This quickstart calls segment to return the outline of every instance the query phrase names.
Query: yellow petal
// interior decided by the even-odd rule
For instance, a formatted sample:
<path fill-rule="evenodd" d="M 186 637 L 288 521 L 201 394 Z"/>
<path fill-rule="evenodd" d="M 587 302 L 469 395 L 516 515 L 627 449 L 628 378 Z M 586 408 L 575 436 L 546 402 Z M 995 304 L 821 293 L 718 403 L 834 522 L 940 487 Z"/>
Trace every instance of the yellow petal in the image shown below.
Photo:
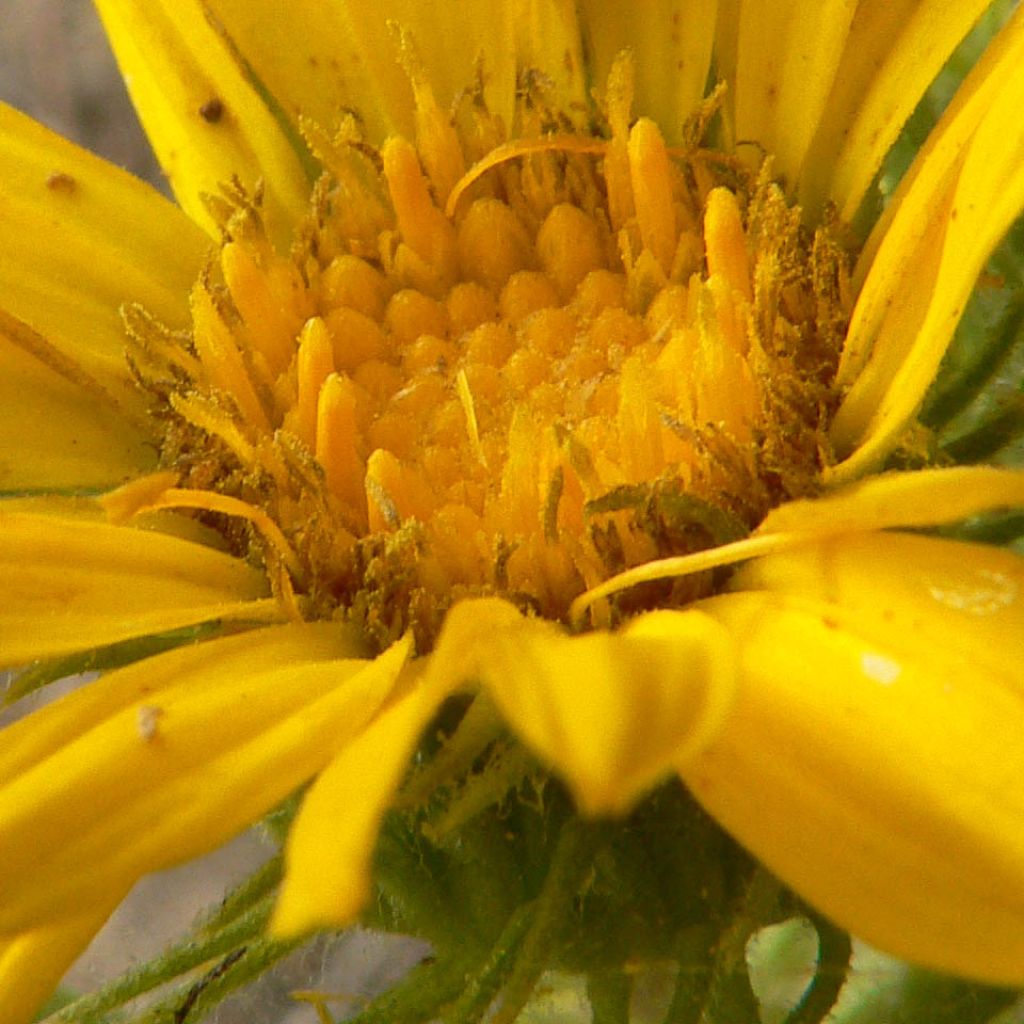
<path fill-rule="evenodd" d="M 585 108 L 590 101 L 589 84 L 585 77 L 582 43 L 577 5 L 571 0 L 516 0 L 505 4 L 504 38 L 515 38 L 517 69 L 520 74 L 539 70 L 547 80 L 545 89 L 552 102 L 564 111 Z M 502 41 L 500 35 L 496 42 L 500 48 Z"/>
<path fill-rule="evenodd" d="M 642 616 L 619 634 L 599 632 L 570 638 L 554 627 L 526 619 L 482 641 L 478 651 L 480 678 L 512 729 L 568 782 L 582 810 L 588 814 L 623 813 L 679 759 L 708 742 L 729 710 L 733 679 L 733 659 L 730 640 L 715 623 L 699 613 L 661 611 Z"/>
<path fill-rule="evenodd" d="M 670 145 L 681 142 L 681 126 L 704 97 L 710 65 L 719 0 L 699 0 L 682 8 L 677 0 L 652 0 L 638 5 L 605 3 L 600 0 L 585 0 L 581 5 L 581 25 L 586 37 L 587 68 L 590 87 L 603 91 L 614 61 L 624 49 L 632 53 L 635 77 L 635 113 L 651 117 L 658 125 Z"/>
<path fill-rule="evenodd" d="M 276 602 L 258 600 L 268 591 L 262 574 L 226 554 L 161 533 L 76 518 L 0 510 L 0 620 L 0 663 L 9 666 L 219 618 L 278 618 Z"/>
<path fill-rule="evenodd" d="M 1024 472 L 988 466 L 961 466 L 880 474 L 821 498 L 793 501 L 780 506 L 768 514 L 758 528 L 757 534 L 784 533 L 802 534 L 808 536 L 901 527 L 908 528 L 953 523 L 981 513 L 1003 508 L 1024 506 Z"/>
<path fill-rule="evenodd" d="M 882 639 L 903 634 L 913 637 L 915 643 L 989 665 L 993 672 L 1017 671 L 1019 683 L 1024 684 L 1024 673 L 1006 653 L 1007 644 L 1024 637 L 1024 558 L 1002 548 L 918 535 L 895 533 L 868 533 L 832 537 L 803 548 L 757 559 L 740 568 L 730 582 L 730 590 L 766 590 L 838 605 L 845 615 L 854 615 L 863 634 Z"/>
<path fill-rule="evenodd" d="M 265 210 L 273 235 L 284 241 L 291 241 L 291 230 L 305 213 L 310 187 L 296 148 L 227 43 L 205 16 L 201 0 L 97 0 L 97 7 L 136 108 L 179 204 L 194 220 L 212 230 L 214 226 L 201 199 L 201 193 L 217 194 L 219 184 L 237 176 L 250 191 L 262 180 L 265 187 Z"/>
<path fill-rule="evenodd" d="M 338 927 L 352 922 L 369 896 L 371 883 L 370 866 L 381 821 L 405 773 L 415 745 L 440 703 L 439 694 L 434 687 L 420 686 L 389 707 L 324 770 L 307 793 L 290 832 L 286 848 L 286 872 L 270 927 L 271 933 L 286 938 L 321 927 Z"/>
<path fill-rule="evenodd" d="M 51 922 L 7 940 L 0 940 L 0 991 L 3 995 L 3 1019 L 6 1024 L 29 1024 L 51 994 L 65 972 L 83 951 L 124 895 L 122 890 L 116 898 L 91 912 Z"/>
<path fill-rule="evenodd" d="M 789 885 L 842 926 L 892 954 L 927 966 L 996 983 L 1019 984 L 1024 980 L 1024 698 L 1019 665 L 1019 632 L 1000 639 L 1001 672 L 992 668 L 995 659 L 976 659 L 970 638 L 957 651 L 920 639 L 897 626 L 880 636 L 874 621 L 865 629 L 843 605 L 771 593 L 727 595 L 701 605 L 731 631 L 740 650 L 740 683 L 734 707 L 712 744 L 680 768 L 685 783 L 715 818 Z M 886 590 L 872 587 L 871 597 L 886 602 Z"/>
<path fill-rule="evenodd" d="M 101 488 L 115 485 L 135 473 L 151 467 L 156 453 L 145 431 L 130 422 L 103 391 L 70 380 L 11 341 L 4 328 L 4 314 L 0 310 L 0 491 L 12 492 L 39 489 Z"/>
<path fill-rule="evenodd" d="M 162 690 L 183 684 L 198 686 L 205 680 L 235 674 L 238 679 L 276 667 L 337 658 L 356 659 L 365 653 L 353 630 L 333 623 L 275 625 L 232 636 L 191 644 L 107 674 L 9 725 L 0 735 L 0 783 L 4 783 L 45 759 L 126 707 L 158 704 Z"/>
<path fill-rule="evenodd" d="M 1018 114 L 1024 98 L 1024 78 L 1018 73 L 1024 56 L 1024 12 L 1018 11 L 970 76 L 892 202 L 895 212 L 878 244 L 853 315 L 840 370 L 840 381 L 854 381 L 833 423 L 832 438 L 840 454 L 849 456 L 830 474 L 837 480 L 846 480 L 875 466 L 893 449 L 916 412 L 946 350 L 982 265 L 1024 205 L 1024 133 Z"/>
<path fill-rule="evenodd" d="M 270 929 L 277 935 L 290 936 L 323 926 L 341 926 L 352 921 L 370 893 L 371 863 L 380 823 L 400 784 L 419 737 L 444 699 L 462 684 L 475 677 L 481 644 L 493 633 L 521 621 L 520 613 L 510 604 L 497 598 L 464 601 L 452 609 L 418 683 L 386 710 L 325 769 L 310 790 L 291 829 L 286 850 L 286 874 Z"/>
<path fill-rule="evenodd" d="M 800 0 L 745 0 L 740 4 L 735 75 L 733 104 L 736 142 L 754 143 L 774 156 L 773 171 L 793 184 L 826 104 L 857 4 L 854 0 L 834 0 L 830 3 L 810 5 Z"/>
<path fill-rule="evenodd" d="M 409 648 L 401 643 L 375 662 L 337 659 L 299 662 L 241 674 L 231 660 L 205 669 L 199 665 L 160 692 L 122 709 L 8 783 L 0 792 L 0 934 L 22 931 L 104 887 L 130 883 L 142 875 L 208 851 L 256 820 L 325 765 L 363 727 L 390 693 Z"/>
<path fill-rule="evenodd" d="M 379 142 L 401 122 L 407 129 L 412 126 L 409 118 L 395 119 L 396 112 L 386 103 L 374 75 L 373 62 L 367 63 L 368 39 L 361 39 L 352 22 L 359 17 L 352 4 L 325 3 L 320 0 L 297 0 L 289 4 L 287 18 L 281 18 L 279 5 L 261 0 L 211 0 L 208 5 L 218 22 L 296 126 L 302 116 L 331 131 L 343 111 L 354 110 L 374 141 Z M 392 51 L 387 72 L 394 75 L 395 37 L 386 33 L 386 12 L 379 4 L 368 14 L 377 14 L 378 45 L 390 46 Z M 411 93 L 406 79 L 401 96 L 401 114 L 411 109 Z M 379 52 L 368 56 L 383 60 Z"/>
<path fill-rule="evenodd" d="M 101 382 L 128 380 L 128 369 L 123 357 L 124 329 L 118 310 L 126 302 L 140 302 L 154 315 L 174 329 L 187 325 L 187 292 L 201 267 L 207 239 L 180 211 L 148 185 L 70 143 L 21 114 L 0 103 L 0 252 L 0 295 L 3 308 L 32 327 Z"/>
<path fill-rule="evenodd" d="M 836 204 L 841 221 L 850 222 L 903 125 L 960 40 L 989 5 L 989 0 L 952 4 L 945 0 L 861 0 L 857 7 L 828 100 L 801 174 L 798 197 L 805 211 L 816 217 L 829 199 Z"/>

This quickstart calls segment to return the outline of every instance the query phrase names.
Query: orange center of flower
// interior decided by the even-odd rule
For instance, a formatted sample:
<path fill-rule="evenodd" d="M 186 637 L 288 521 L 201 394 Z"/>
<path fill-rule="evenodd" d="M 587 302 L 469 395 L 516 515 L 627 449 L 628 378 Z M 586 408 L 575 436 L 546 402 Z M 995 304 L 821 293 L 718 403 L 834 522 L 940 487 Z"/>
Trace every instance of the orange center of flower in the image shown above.
<path fill-rule="evenodd" d="M 730 158 L 696 148 L 670 153 L 650 119 L 630 121 L 628 88 L 621 77 L 610 86 L 602 135 L 569 131 L 531 97 L 512 143 L 479 103 L 455 120 L 441 114 L 426 86 L 416 83 L 418 144 L 392 137 L 378 152 L 361 141 L 351 121 L 332 138 L 314 131 L 308 141 L 329 172 L 314 190 L 311 216 L 288 258 L 275 252 L 261 230 L 258 208 L 236 188 L 221 201 L 225 240 L 216 263 L 192 291 L 192 337 L 182 343 L 135 316 L 141 374 L 170 413 L 163 459 L 180 479 L 179 504 L 205 509 L 239 547 L 255 544 L 300 615 L 325 615 L 341 606 L 383 642 L 412 623 L 429 639 L 448 606 L 460 596 L 499 592 L 549 617 L 562 618 L 572 598 L 624 568 L 733 539 L 753 526 L 771 505 L 812 488 L 822 455 L 836 353 L 843 330 L 844 256 L 825 231 L 809 232 L 766 174 L 754 175 Z M 657 600 L 688 600 L 678 585 Z"/>

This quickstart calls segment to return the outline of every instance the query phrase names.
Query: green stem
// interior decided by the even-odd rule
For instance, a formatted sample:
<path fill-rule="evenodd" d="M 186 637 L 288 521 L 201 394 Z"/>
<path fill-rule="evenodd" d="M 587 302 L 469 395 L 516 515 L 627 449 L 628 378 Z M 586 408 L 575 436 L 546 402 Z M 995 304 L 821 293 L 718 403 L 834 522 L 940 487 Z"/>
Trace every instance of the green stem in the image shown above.
<path fill-rule="evenodd" d="M 608 825 L 572 818 L 562 827 L 540 895 L 536 902 L 536 912 L 502 995 L 502 1004 L 491 1020 L 491 1024 L 511 1024 L 528 1001 L 541 975 L 553 960 L 552 952 L 573 912 L 573 903 L 580 894 L 587 872 L 592 868 L 595 851 L 608 840 Z"/>
<path fill-rule="evenodd" d="M 101 1024 L 108 1012 L 216 958 L 230 956 L 262 931 L 271 912 L 274 896 L 269 894 L 259 902 L 233 919 L 227 926 L 201 939 L 191 938 L 172 947 L 162 955 L 126 973 L 98 991 L 75 1001 L 48 1017 L 43 1024 Z"/>
<path fill-rule="evenodd" d="M 447 1024 L 474 1024 L 480 1020 L 515 967 L 516 957 L 527 934 L 534 921 L 536 910 L 536 900 L 522 905 L 511 915 L 487 958 L 467 980 L 461 995 L 443 1016 Z"/>
<path fill-rule="evenodd" d="M 210 1011 L 236 990 L 254 980 L 307 940 L 308 935 L 299 938 L 283 941 L 263 937 L 254 939 L 246 945 L 238 947 L 191 984 L 182 985 L 148 1009 L 132 1018 L 130 1024 L 197 1024 Z"/>
<path fill-rule="evenodd" d="M 592 1013 L 592 1024 L 629 1024 L 629 1015 L 632 992 L 632 979 L 622 970 L 608 970 L 594 973 L 587 978 L 587 991 Z"/>
<path fill-rule="evenodd" d="M 803 999 L 786 1020 L 786 1024 L 818 1024 L 823 1021 L 835 1005 L 848 976 L 852 954 L 852 942 L 848 933 L 838 928 L 820 915 L 811 911 L 805 911 L 815 927 L 819 941 L 818 965 L 813 979 Z"/>
<path fill-rule="evenodd" d="M 347 1020 L 346 1024 L 416 1024 L 435 1019 L 443 1006 L 455 998 L 465 989 L 467 971 L 466 963 L 461 960 L 436 961 L 431 958 L 414 967 L 403 979 L 376 998 L 360 1012 Z"/>
<path fill-rule="evenodd" d="M 763 868 L 757 867 L 753 872 L 732 918 L 720 934 L 715 950 L 711 977 L 699 1019 L 700 1024 L 735 1024 L 740 1021 L 758 1021 L 759 1005 L 751 986 L 746 959 L 746 948 L 751 936 L 762 927 L 782 917 L 783 891 L 777 880 Z"/>

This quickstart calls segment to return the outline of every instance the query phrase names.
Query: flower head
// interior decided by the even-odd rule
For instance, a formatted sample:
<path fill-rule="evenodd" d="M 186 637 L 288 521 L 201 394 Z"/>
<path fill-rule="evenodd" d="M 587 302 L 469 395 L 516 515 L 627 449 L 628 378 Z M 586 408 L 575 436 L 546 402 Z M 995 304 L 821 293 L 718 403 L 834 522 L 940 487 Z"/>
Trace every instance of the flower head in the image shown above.
<path fill-rule="evenodd" d="M 891 456 L 924 462 L 917 413 L 984 261 L 1024 202 L 1020 125 L 1024 17 L 1013 15 L 974 69 L 866 239 L 850 226 L 906 117 L 985 3 L 936 12 L 931 4 L 703 3 L 637 20 L 601 5 L 471 4 L 464 33 L 418 5 L 298 5 L 286 47 L 263 30 L 263 4 L 101 2 L 97 5 L 183 212 L 9 111 L 2 112 L 14 216 L 1 230 L 3 359 L 15 384 L 2 426 L 16 444 L 2 470 L 8 491 L 0 549 L 7 576 L 0 621 L 5 664 L 74 657 L 97 646 L 126 665 L 8 728 L 0 758 L 0 968 L 31 1004 L 51 980 L 22 966 L 42 951 L 59 971 L 139 876 L 220 844 L 312 780 L 293 823 L 270 931 L 282 937 L 349 923 L 366 907 L 379 832 L 389 807 L 436 849 L 551 775 L 585 817 L 625 816 L 672 778 L 784 881 L 837 923 L 908 959 L 992 982 L 1020 982 L 1024 927 L 1019 669 L 1012 656 L 1024 625 L 1021 558 L 1001 549 L 906 532 L 1024 503 L 1021 474 L 979 466 L 869 476 Z M 524 953 L 508 982 L 506 1016 L 533 987 L 559 878 L 593 851 L 573 838 L 540 842 L 537 825 L 507 828 L 515 859 L 541 842 L 539 880 L 520 879 L 529 917 L 500 901 L 472 918 L 483 946 L 520 927 Z M 666 952 L 691 912 L 676 909 L 634 948 Z M 703 849 L 712 826 L 689 819 L 671 849 Z M 418 912 L 393 894 L 383 921 L 414 930 Z M 438 922 L 422 928 L 466 974 Z M 697 813 L 677 792 L 661 823 Z M 550 954 L 590 970 L 597 954 Z M 182 647 L 180 630 L 215 623 Z M 173 648 L 146 658 L 140 639 Z"/>

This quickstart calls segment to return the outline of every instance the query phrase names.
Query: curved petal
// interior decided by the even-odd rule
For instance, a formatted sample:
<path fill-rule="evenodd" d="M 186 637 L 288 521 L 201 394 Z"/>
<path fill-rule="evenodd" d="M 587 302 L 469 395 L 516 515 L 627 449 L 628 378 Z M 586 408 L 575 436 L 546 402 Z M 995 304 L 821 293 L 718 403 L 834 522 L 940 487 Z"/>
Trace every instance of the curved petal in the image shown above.
<path fill-rule="evenodd" d="M 104 392 L 66 378 L 12 341 L 0 310 L 0 493 L 49 489 L 96 489 L 118 485 L 134 474 L 152 468 L 156 453 L 147 431 L 130 421 Z"/>
<path fill-rule="evenodd" d="M 683 5 L 677 0 L 651 0 L 638 4 L 611 4 L 597 0 L 582 0 L 580 24 L 585 37 L 589 90 L 604 91 L 614 61 L 623 50 L 632 51 L 635 76 L 635 113 L 648 116 L 656 122 L 670 146 L 680 142 L 682 125 L 704 97 L 709 73 L 719 0 L 701 0 Z"/>
<path fill-rule="evenodd" d="M 1014 658 L 1007 656 L 1007 646 L 1024 639 L 1024 559 L 1005 549 L 920 535 L 896 533 L 868 533 L 830 537 L 810 546 L 757 559 L 740 568 L 730 582 L 732 591 L 765 590 L 837 605 L 845 615 L 855 615 L 860 631 L 881 641 L 904 634 L 914 638 L 914 643 L 969 661 L 987 665 L 996 675 L 1016 672 L 1016 683 L 1024 689 L 1024 668 L 1016 668 Z"/>
<path fill-rule="evenodd" d="M 149 186 L 64 139 L 11 108 L 0 104 L 0 269 L 0 306 L 44 336 L 55 348 L 105 385 L 130 379 L 124 356 L 125 332 L 118 309 L 127 302 L 137 302 L 172 329 L 188 324 L 188 291 L 201 268 L 208 240 L 178 209 Z"/>
<path fill-rule="evenodd" d="M 417 741 L 440 704 L 441 694 L 431 686 L 419 686 L 389 707 L 339 754 L 319 776 L 306 795 L 287 839 L 285 875 L 270 926 L 271 933 L 285 938 L 322 927 L 336 927 L 350 923 L 364 905 L 371 888 L 370 868 L 380 823 L 403 778 Z"/>
<path fill-rule="evenodd" d="M 739 6 L 735 77 L 731 83 L 735 141 L 756 144 L 774 157 L 773 171 L 794 185 L 823 110 L 837 70 L 858 0 L 834 0 L 830 3 L 809 5 L 803 0 L 742 0 Z"/>
<path fill-rule="evenodd" d="M 255 821 L 315 773 L 363 728 L 391 692 L 409 648 L 406 643 L 376 660 L 304 660 L 240 674 L 231 659 L 208 666 L 194 664 L 167 687 L 105 719 L 12 780 L 0 792 L 0 935 L 23 931 L 60 914 L 69 901 L 116 886 L 212 849 Z M 178 659 L 178 651 L 152 659 L 158 673 L 161 658 Z M 137 673 L 145 664 L 121 671 Z"/>
<path fill-rule="evenodd" d="M 588 814 L 623 813 L 688 752 L 706 744 L 728 712 L 733 690 L 734 668 L 731 642 L 714 621 L 699 613 L 662 611 L 640 617 L 618 634 L 597 632 L 571 638 L 554 627 L 527 619 L 482 641 L 478 651 L 480 679 L 511 728 L 568 782 L 581 809 Z"/>
<path fill-rule="evenodd" d="M 985 9 L 990 6 L 990 0 L 955 2 L 948 0 L 861 0 L 857 7 L 828 99 L 799 177 L 798 199 L 805 211 L 816 219 L 829 199 L 836 204 L 840 220 L 849 223 L 908 117 L 953 51 Z"/>
<path fill-rule="evenodd" d="M 982 513 L 1010 507 L 1024 507 L 1024 471 L 987 466 L 958 466 L 879 474 L 823 497 L 789 502 L 771 511 L 758 527 L 757 534 L 787 533 L 807 536 L 941 525 L 956 522 Z"/>
<path fill-rule="evenodd" d="M 276 601 L 262 599 L 268 590 L 264 576 L 238 559 L 204 546 L 158 532 L 68 516 L 38 514 L 0 509 L 0 574 L 5 582 L 0 591 L 0 664 L 10 666 L 219 618 L 266 619 L 280 617 Z"/>
<path fill-rule="evenodd" d="M 202 0 L 96 0 L 96 5 L 134 103 L 162 167 L 182 208 L 197 222 L 211 230 L 215 227 L 200 196 L 217 193 L 219 184 L 237 176 L 249 191 L 262 181 L 265 188 L 264 208 L 273 236 L 290 243 L 293 229 L 306 212 L 310 186 L 294 141 L 272 111 L 235 52 L 206 17 Z"/>
<path fill-rule="evenodd" d="M 65 972 L 84 950 L 126 893 L 119 889 L 116 898 L 109 899 L 92 912 L 48 923 L 7 940 L 0 940 L 0 989 L 3 993 L 4 1024 L 29 1024 L 56 986 Z"/>
<path fill-rule="evenodd" d="M 878 243 L 848 331 L 839 380 L 854 382 L 833 423 L 832 440 L 846 460 L 830 472 L 835 480 L 849 479 L 878 464 L 893 448 L 917 410 L 945 352 L 983 263 L 1024 205 L 1024 128 L 1018 115 L 1024 98 L 1024 77 L 1019 72 L 1024 55 L 1024 11 L 1018 11 L 970 77 L 893 200 L 894 213 Z"/>
<path fill-rule="evenodd" d="M 380 824 L 401 783 L 418 739 L 445 698 L 475 676 L 480 647 L 489 635 L 521 621 L 520 613 L 510 604 L 497 598 L 462 601 L 449 612 L 437 644 L 418 680 L 411 680 L 412 688 L 387 708 L 325 769 L 310 789 L 291 829 L 286 850 L 286 872 L 270 930 L 281 936 L 297 935 L 317 927 L 346 925 L 354 918 L 370 894 L 372 857 Z"/>
<path fill-rule="evenodd" d="M 701 605 L 733 634 L 740 651 L 740 684 L 734 707 L 713 743 L 680 768 L 684 781 L 707 810 L 785 882 L 843 927 L 891 953 L 920 964 L 993 983 L 1020 984 L 1024 978 L 1024 691 L 1020 676 L 1019 631 L 1001 636 L 997 658 L 978 658 L 969 625 L 959 648 L 940 647 L 897 626 L 882 629 L 876 616 L 863 623 L 857 612 L 832 602 L 766 592 L 728 595 Z M 890 602 L 889 592 L 871 585 L 862 601 Z M 914 564 L 914 572 L 927 571 L 928 555 Z M 974 614 L 966 608 L 961 614 L 965 625 Z"/>
<path fill-rule="evenodd" d="M 987 511 L 1024 505 L 1024 472 L 979 466 L 920 470 L 914 472 L 881 474 L 826 496 L 789 502 L 771 511 L 753 534 L 740 540 L 688 554 L 647 562 L 608 578 L 575 599 L 569 610 L 570 621 L 576 621 L 597 601 L 627 588 L 657 580 L 676 578 L 816 543 L 822 537 L 899 527 L 931 526 L 954 522 Z"/>

